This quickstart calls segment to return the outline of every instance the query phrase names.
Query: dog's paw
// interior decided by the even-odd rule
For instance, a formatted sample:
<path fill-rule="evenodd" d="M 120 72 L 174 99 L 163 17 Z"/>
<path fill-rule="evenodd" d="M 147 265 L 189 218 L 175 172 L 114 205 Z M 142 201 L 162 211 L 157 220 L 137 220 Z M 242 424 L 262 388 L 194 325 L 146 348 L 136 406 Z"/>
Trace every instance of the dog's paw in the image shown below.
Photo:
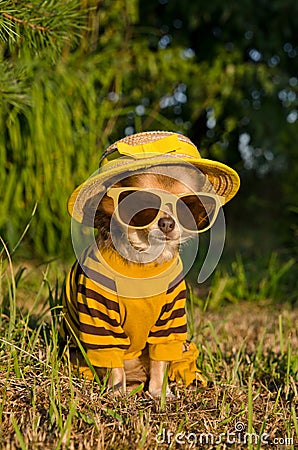
<path fill-rule="evenodd" d="M 119 396 L 125 394 L 126 390 L 126 382 L 125 373 L 123 368 L 113 368 L 110 373 L 108 381 L 108 389 L 109 393 L 111 393 L 116 396 Z"/>
<path fill-rule="evenodd" d="M 156 400 L 158 400 L 162 398 L 163 396 L 163 390 L 161 389 L 150 389 L 149 387 L 149 392 L 150 396 Z M 165 394 L 166 399 L 170 401 L 172 401 L 176 399 L 176 397 L 172 392 L 168 386 L 167 386 Z"/>
<path fill-rule="evenodd" d="M 122 383 L 116 383 L 118 384 L 108 387 L 107 392 L 108 395 L 111 396 L 116 397 L 120 397 L 124 395 L 125 394 L 125 390 Z"/>

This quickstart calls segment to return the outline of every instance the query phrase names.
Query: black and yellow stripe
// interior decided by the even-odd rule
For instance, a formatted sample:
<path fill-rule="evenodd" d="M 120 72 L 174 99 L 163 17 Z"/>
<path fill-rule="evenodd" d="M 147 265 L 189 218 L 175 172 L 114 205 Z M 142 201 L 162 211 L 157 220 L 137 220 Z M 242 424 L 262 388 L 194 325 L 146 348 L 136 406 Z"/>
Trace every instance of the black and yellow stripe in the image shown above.
<path fill-rule="evenodd" d="M 142 288 L 142 284 L 148 275 L 148 268 L 144 266 L 144 279 L 139 265 L 133 264 L 127 265 L 122 258 L 112 253 L 113 264 L 118 257 L 117 266 L 121 275 L 103 264 L 94 248 L 90 247 L 80 259 L 74 264 L 67 277 L 64 298 L 64 311 L 66 328 L 71 337 L 74 333 L 86 350 L 92 364 L 96 366 L 109 367 L 121 367 L 123 360 L 138 356 L 147 344 L 155 359 L 174 360 L 182 351 L 182 343 L 186 338 L 186 321 L 185 306 L 186 292 L 182 274 L 177 272 L 177 268 L 170 274 L 165 292 L 158 295 L 138 298 L 135 294 L 133 298 L 118 295 L 117 288 L 118 276 L 124 277 L 128 285 L 138 270 L 138 282 L 133 285 Z"/>

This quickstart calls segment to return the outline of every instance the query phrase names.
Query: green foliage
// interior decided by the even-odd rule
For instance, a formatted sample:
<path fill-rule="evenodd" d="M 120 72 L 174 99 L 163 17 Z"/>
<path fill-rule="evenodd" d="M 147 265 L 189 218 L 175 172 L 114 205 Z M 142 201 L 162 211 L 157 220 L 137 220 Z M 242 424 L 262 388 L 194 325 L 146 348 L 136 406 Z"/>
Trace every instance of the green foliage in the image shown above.
<path fill-rule="evenodd" d="M 240 301 L 257 302 L 267 301 L 275 303 L 281 302 L 293 303 L 297 302 L 296 286 L 293 287 L 293 280 L 291 278 L 295 264 L 294 258 L 290 258 L 285 262 L 280 259 L 275 252 L 268 259 L 258 258 L 257 260 L 244 262 L 240 254 L 232 264 L 229 270 L 219 268 L 216 272 L 211 281 L 208 297 L 203 299 L 193 293 L 191 296 L 191 305 L 199 305 L 201 308 L 215 310 L 221 305 L 225 303 L 229 303 L 236 304 Z"/>
<path fill-rule="evenodd" d="M 82 30 L 85 25 L 86 16 L 86 10 L 81 7 L 82 3 L 81 0 L 68 0 L 67 2 L 49 1 L 41 1 L 35 0 L 25 3 L 21 1 L 3 0 L 0 6 L 0 40 L 7 42 L 7 50 L 16 56 L 26 54 L 28 51 L 33 57 L 37 55 L 41 56 L 45 55 L 44 50 L 47 50 L 46 57 L 58 55 L 66 46 L 74 47 L 81 35 Z"/>

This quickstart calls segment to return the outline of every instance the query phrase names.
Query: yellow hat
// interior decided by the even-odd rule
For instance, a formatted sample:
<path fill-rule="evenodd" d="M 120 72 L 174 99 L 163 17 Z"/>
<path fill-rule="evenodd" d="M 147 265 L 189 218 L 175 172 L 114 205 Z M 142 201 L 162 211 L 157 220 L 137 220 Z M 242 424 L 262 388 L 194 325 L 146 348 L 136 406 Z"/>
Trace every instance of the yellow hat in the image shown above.
<path fill-rule="evenodd" d="M 202 158 L 196 146 L 185 136 L 177 133 L 160 131 L 138 133 L 126 137 L 109 146 L 100 159 L 100 168 L 97 173 L 75 189 L 68 200 L 68 210 L 71 216 L 79 222 L 91 225 L 90 221 L 87 217 L 84 208 L 87 202 L 96 205 L 96 198 L 101 198 L 108 187 L 115 182 L 118 176 L 124 173 L 128 176 L 133 172 L 142 169 L 147 169 L 153 166 L 162 165 L 175 165 L 183 163 L 191 164 L 200 170 L 208 179 L 215 193 L 225 198 L 225 202 L 231 200 L 238 191 L 240 184 L 239 176 L 233 169 L 222 163 Z"/>

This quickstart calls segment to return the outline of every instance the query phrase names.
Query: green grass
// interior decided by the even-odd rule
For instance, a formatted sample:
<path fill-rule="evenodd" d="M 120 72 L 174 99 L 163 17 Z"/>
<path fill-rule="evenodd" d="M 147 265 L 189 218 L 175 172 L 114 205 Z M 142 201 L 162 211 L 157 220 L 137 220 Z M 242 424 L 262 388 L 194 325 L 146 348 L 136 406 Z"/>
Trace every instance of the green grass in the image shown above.
<path fill-rule="evenodd" d="M 226 260 L 224 266 L 220 263 L 208 287 L 208 294 L 206 297 L 206 289 L 205 285 L 200 287 L 196 285 L 193 273 L 190 277 L 194 286 L 192 294 L 192 302 L 197 306 L 205 310 L 210 309 L 216 310 L 223 304 L 237 304 L 239 300 L 251 302 L 256 302 L 269 301 L 273 303 L 290 303 L 297 304 L 297 291 L 298 289 L 295 265 L 297 261 L 291 257 L 284 260 L 275 251 L 265 258 L 262 254 L 262 257 L 246 260 L 239 254 L 228 265 Z"/>
<path fill-rule="evenodd" d="M 278 444 L 287 444 L 285 448 L 296 449 L 298 444 L 297 405 L 298 356 L 297 309 L 289 305 L 281 307 L 269 300 L 265 301 L 260 295 L 254 302 L 244 302 L 240 297 L 221 307 L 219 298 L 216 308 L 200 308 L 193 302 L 190 316 L 193 338 L 200 350 L 199 365 L 208 378 L 208 387 L 203 390 L 177 389 L 177 400 L 172 402 L 155 402 L 145 393 L 116 398 L 109 397 L 100 383 L 84 381 L 72 373 L 68 359 L 59 353 L 56 306 L 59 301 L 64 275 L 63 270 L 53 263 L 46 267 L 16 267 L 7 257 L 1 267 L 0 294 L 1 298 L 0 379 L 0 445 L 4 448 L 39 449 L 106 448 L 112 449 L 193 448 L 207 448 L 222 449 L 224 444 L 245 449 L 278 448 Z M 245 292 L 245 285 L 236 288 Z"/>

